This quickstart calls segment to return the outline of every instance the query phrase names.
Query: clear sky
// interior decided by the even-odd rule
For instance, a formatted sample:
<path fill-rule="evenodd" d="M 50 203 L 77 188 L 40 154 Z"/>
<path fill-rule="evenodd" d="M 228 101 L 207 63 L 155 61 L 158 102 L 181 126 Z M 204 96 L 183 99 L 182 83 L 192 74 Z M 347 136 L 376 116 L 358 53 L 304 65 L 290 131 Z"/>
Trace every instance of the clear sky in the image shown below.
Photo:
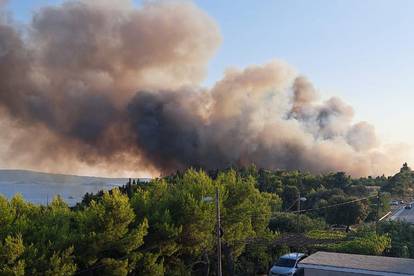
<path fill-rule="evenodd" d="M 249 0 L 227 1 L 195 0 L 196 4 L 214 18 L 221 30 L 223 42 L 217 54 L 210 64 L 209 74 L 204 84 L 208 86 L 221 77 L 226 67 L 265 63 L 274 58 L 284 60 L 295 67 L 298 71 L 309 77 L 324 96 L 339 96 L 353 106 L 358 120 L 365 120 L 375 125 L 379 134 L 385 142 L 400 142 L 414 145 L 414 128 L 412 127 L 414 114 L 414 96 L 412 92 L 414 85 L 414 32 L 414 1 L 408 0 L 391 1 L 387 0 L 287 0 L 257 1 Z M 18 20 L 27 21 L 33 12 L 42 5 L 63 2 L 59 0 L 11 0 L 10 7 Z"/>

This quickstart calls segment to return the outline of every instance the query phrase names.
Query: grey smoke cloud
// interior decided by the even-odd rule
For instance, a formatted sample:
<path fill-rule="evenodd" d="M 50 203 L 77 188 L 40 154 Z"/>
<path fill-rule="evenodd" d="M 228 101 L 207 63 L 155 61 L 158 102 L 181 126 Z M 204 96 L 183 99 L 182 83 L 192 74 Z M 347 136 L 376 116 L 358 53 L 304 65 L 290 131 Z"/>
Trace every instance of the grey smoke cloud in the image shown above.
<path fill-rule="evenodd" d="M 128 0 L 118 2 L 101 0 L 97 1 L 66 1 L 63 5 L 46 7 L 36 13 L 31 23 L 24 32 L 12 25 L 4 23 L 0 24 L 0 105 L 3 121 L 2 127 L 15 134 L 0 137 L 7 142 L 7 149 L 0 150 L 5 160 L 12 156 L 15 162 L 40 169 L 64 168 L 77 171 L 80 167 L 97 167 L 110 172 L 141 170 L 166 173 L 192 166 L 210 169 L 254 164 L 268 169 L 299 169 L 320 172 L 344 170 L 355 175 L 379 174 L 396 168 L 400 160 L 399 156 L 389 157 L 381 148 L 373 127 L 365 122 L 353 123 L 354 110 L 336 97 L 321 102 L 316 90 L 310 81 L 283 62 L 275 61 L 242 69 L 231 69 L 210 89 L 198 87 L 206 73 L 207 64 L 221 43 L 220 32 L 214 21 L 190 2 L 150 1 L 137 8 Z"/>

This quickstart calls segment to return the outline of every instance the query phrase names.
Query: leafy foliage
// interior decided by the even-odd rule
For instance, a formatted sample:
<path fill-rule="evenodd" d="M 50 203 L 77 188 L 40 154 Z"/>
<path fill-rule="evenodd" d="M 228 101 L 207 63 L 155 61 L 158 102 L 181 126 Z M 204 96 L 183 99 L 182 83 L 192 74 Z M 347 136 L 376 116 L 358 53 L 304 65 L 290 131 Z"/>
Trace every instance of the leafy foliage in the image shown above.
<path fill-rule="evenodd" d="M 386 191 L 399 196 L 408 196 L 413 194 L 414 186 L 414 172 L 410 169 L 412 168 L 408 167 L 407 163 L 404 163 L 402 169 L 401 167 L 400 172 L 395 175 L 391 177 L 384 187 L 384 191 Z"/>
<path fill-rule="evenodd" d="M 390 179 L 383 176 L 354 179 L 342 172 L 317 175 L 296 171 L 269 171 L 250 166 L 246 168 L 207 172 L 191 169 L 145 183 L 130 180 L 124 187 L 94 194 L 86 194 L 82 202 L 71 208 L 58 196 L 47 206 L 39 206 L 26 202 L 19 194 L 9 200 L 0 195 L 0 275 L 138 275 L 191 275 L 216 271 L 216 223 L 215 192 L 219 191 L 221 212 L 223 267 L 228 275 L 253 275 L 257 273 L 266 273 L 268 267 L 277 256 L 289 250 L 288 246 L 275 246 L 274 242 L 281 234 L 298 231 L 312 239 L 342 240 L 338 243 L 322 246 L 327 250 L 352 253 L 414 257 L 414 227 L 400 223 L 379 223 L 378 234 L 372 229 L 350 233 L 328 231 L 328 224 L 341 224 L 352 225 L 377 220 L 378 216 L 388 211 L 391 196 L 409 192 L 412 187 L 413 174 L 407 164 Z M 306 198 L 301 203 L 302 214 L 292 213 L 297 207 L 299 196 Z M 376 197 L 377 190 L 383 191 L 378 201 Z"/>
<path fill-rule="evenodd" d="M 25 263 L 22 257 L 24 251 L 24 247 L 22 237 L 20 236 L 15 237 L 7 236 L 4 242 L 0 243 L 0 275 L 24 275 Z"/>
<path fill-rule="evenodd" d="M 329 240 L 334 239 L 342 239 L 346 238 L 347 234 L 345 232 L 341 231 L 337 231 L 319 230 L 312 230 L 307 233 L 306 236 L 313 239 L 325 239 Z"/>
<path fill-rule="evenodd" d="M 389 249 L 386 253 L 386 255 L 399 257 L 414 258 L 414 225 L 406 222 L 400 221 L 388 221 L 380 224 L 378 229 L 380 233 L 389 235 L 391 239 L 391 245 Z"/>
<path fill-rule="evenodd" d="M 299 215 L 291 213 L 284 213 L 275 213 L 272 217 L 269 222 L 269 229 L 273 231 L 282 232 L 296 232 L 299 230 L 300 233 L 303 233 L 318 229 L 325 229 L 326 225 L 325 221 L 321 218 L 311 218 L 308 216 L 303 214 Z"/>
<path fill-rule="evenodd" d="M 345 253 L 349 253 L 371 255 L 382 255 L 386 249 L 390 248 L 391 240 L 387 235 L 378 235 L 373 232 L 362 237 L 357 237 L 349 241 L 344 242 L 336 244 L 327 245 L 324 249 L 326 250 Z"/>
<path fill-rule="evenodd" d="M 328 200 L 327 204 L 334 207 L 327 209 L 326 221 L 331 224 L 340 224 L 351 225 L 360 223 L 366 219 L 368 209 L 366 205 L 360 201 L 356 201 L 345 205 L 338 205 L 348 201 L 357 200 L 353 197 L 335 196 Z"/>

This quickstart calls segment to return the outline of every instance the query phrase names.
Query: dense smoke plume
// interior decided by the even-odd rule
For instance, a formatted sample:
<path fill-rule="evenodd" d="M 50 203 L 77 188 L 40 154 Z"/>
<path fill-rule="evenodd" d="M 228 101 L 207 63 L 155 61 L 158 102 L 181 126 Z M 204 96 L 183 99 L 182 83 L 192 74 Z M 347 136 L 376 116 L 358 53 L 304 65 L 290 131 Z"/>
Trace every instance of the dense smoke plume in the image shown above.
<path fill-rule="evenodd" d="M 344 170 L 355 175 L 378 174 L 397 168 L 400 159 L 391 160 L 381 149 L 373 127 L 365 122 L 353 123 L 353 108 L 336 98 L 320 101 L 316 90 L 308 79 L 299 75 L 287 64 L 277 61 L 248 67 L 242 70 L 232 69 L 209 90 L 198 86 L 205 76 L 207 65 L 221 42 L 218 26 L 207 15 L 190 2 L 147 1 L 140 7 L 136 7 L 129 1 L 85 1 L 68 1 L 59 6 L 46 7 L 36 12 L 28 27 L 17 27 L 7 18 L 0 19 L 0 111 L 2 115 L 0 140 L 4 142 L 0 152 L 4 163 L 38 169 L 79 171 L 83 167 L 114 173 L 125 171 L 137 171 L 153 173 L 166 173 L 191 166 L 209 169 L 255 164 L 270 169 L 297 169 L 321 172 Z"/>

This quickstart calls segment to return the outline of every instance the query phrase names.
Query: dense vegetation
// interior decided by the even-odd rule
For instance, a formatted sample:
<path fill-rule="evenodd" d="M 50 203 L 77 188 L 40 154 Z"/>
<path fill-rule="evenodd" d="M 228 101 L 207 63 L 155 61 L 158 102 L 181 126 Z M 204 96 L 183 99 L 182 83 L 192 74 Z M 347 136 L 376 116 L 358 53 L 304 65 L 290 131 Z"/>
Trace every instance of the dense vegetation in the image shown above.
<path fill-rule="evenodd" d="M 371 224 L 388 211 L 391 195 L 401 196 L 410 192 L 414 178 L 410 168 L 405 163 L 400 172 L 390 178 L 383 177 L 354 179 L 341 172 L 322 175 L 317 175 L 296 171 L 274 171 L 258 170 L 253 166 L 237 170 L 232 169 L 210 172 L 191 169 L 171 176 L 155 179 L 148 183 L 130 182 L 122 188 L 93 195 L 87 194 L 78 206 L 70 207 L 57 196 L 48 207 L 29 204 L 19 194 L 10 200 L 0 196 L 0 275 L 215 275 L 216 256 L 215 251 L 215 190 L 219 190 L 221 211 L 223 266 L 226 275 L 251 275 L 265 272 L 276 256 L 290 250 L 327 250 L 344 252 L 409 257 L 414 257 L 414 227 L 400 223 L 387 222 L 376 225 Z M 275 242 L 286 233 L 294 233 L 310 239 L 328 239 L 329 243 L 293 245 Z M 336 232 L 329 230 L 330 224 L 361 225 L 356 231 Z M 295 213 L 299 196 L 307 198 L 301 201 L 301 214 Z"/>

